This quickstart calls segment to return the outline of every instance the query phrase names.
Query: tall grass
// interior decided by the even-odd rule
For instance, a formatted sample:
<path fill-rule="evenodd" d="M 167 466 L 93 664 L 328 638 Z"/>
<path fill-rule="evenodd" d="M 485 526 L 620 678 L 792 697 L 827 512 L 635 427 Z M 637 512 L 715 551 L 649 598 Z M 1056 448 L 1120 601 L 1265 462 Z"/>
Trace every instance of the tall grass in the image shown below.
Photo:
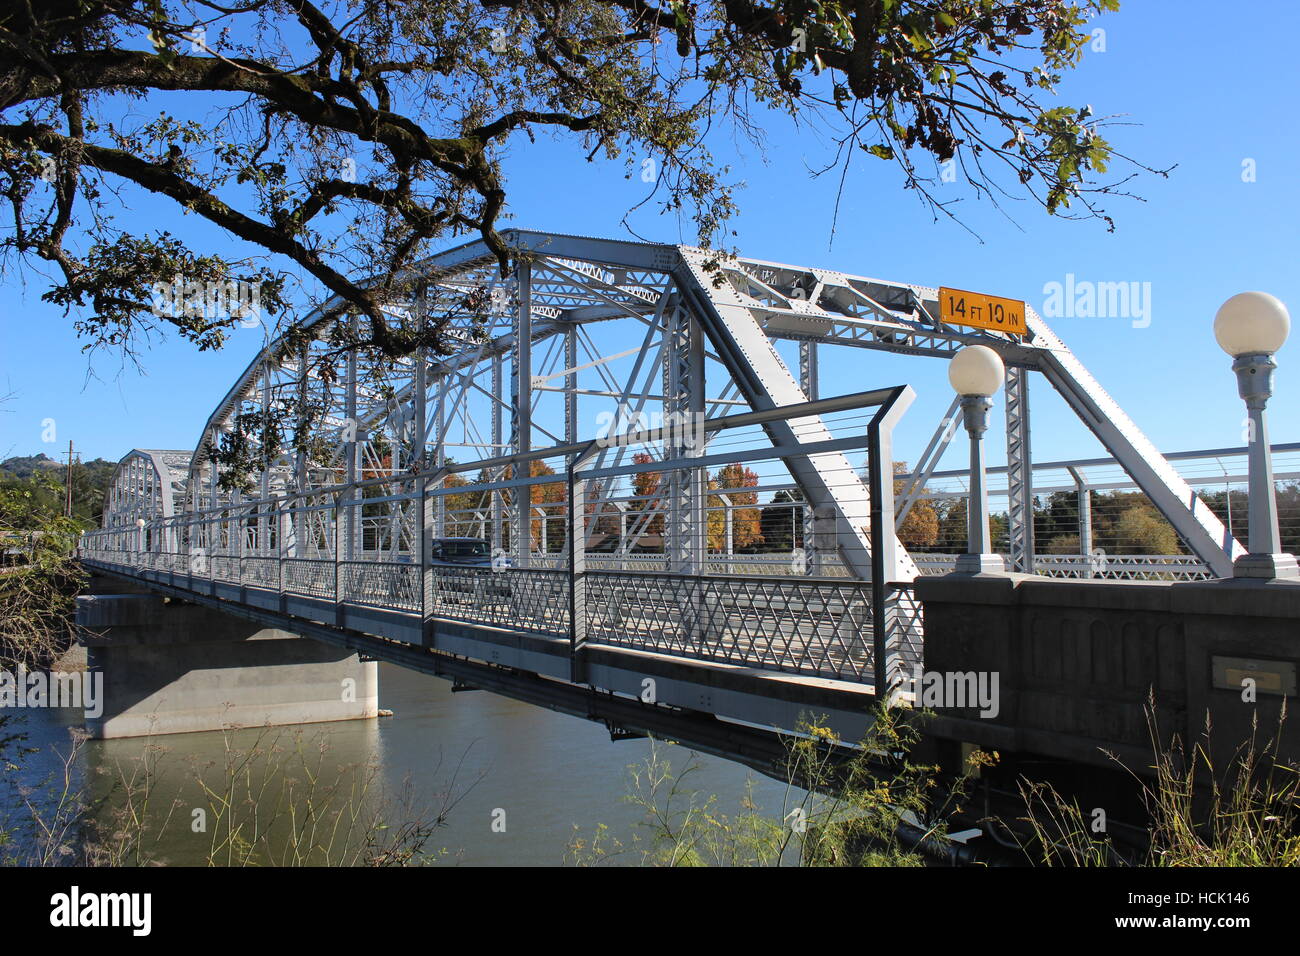
<path fill-rule="evenodd" d="M 912 866 L 949 857 L 954 846 L 947 829 L 956 818 L 1010 835 L 1022 864 L 1053 866 L 1290 866 L 1300 864 L 1300 772 L 1281 757 L 1278 745 L 1286 717 L 1285 709 L 1274 732 L 1265 738 L 1257 724 L 1223 767 L 1215 765 L 1208 720 L 1200 738 L 1187 748 L 1176 738 L 1162 745 L 1150 700 L 1147 711 L 1153 758 L 1149 768 L 1125 768 L 1147 818 L 1127 822 L 1146 829 L 1146 846 L 1118 845 L 1073 798 L 1061 794 L 1049 783 L 1020 777 L 1017 783 L 1024 810 L 1016 818 L 978 817 L 965 806 L 975 776 L 998 763 L 998 753 L 974 750 L 955 780 L 911 759 L 924 715 L 882 707 L 874 712 L 872 729 L 847 761 L 835 752 L 842 742 L 820 721 L 805 722 L 788 740 L 783 805 L 778 809 L 756 805 L 752 783 L 734 812 L 722 812 L 716 796 L 706 796 L 689 785 L 698 765 L 691 754 L 680 772 L 672 772 L 672 746 L 656 743 L 645 763 L 629 767 L 627 801 L 642 812 L 631 836 L 620 838 L 603 823 L 588 834 L 576 829 L 565 861 L 581 865 L 625 864 L 661 866 L 700 865 Z"/>
<path fill-rule="evenodd" d="M 920 733 L 899 711 L 883 707 L 876 710 L 870 732 L 846 761 L 839 739 L 822 718 L 802 720 L 796 734 L 788 736 L 782 771 L 785 783 L 781 808 L 774 814 L 755 803 L 752 778 L 734 812 L 723 812 L 716 796 L 706 796 L 688 784 L 700 765 L 690 753 L 682 770 L 674 772 L 669 757 L 674 747 L 655 741 L 645 762 L 629 767 L 627 801 L 642 812 L 630 836 L 619 838 L 606 824 L 598 824 L 592 833 L 576 828 L 565 861 L 580 865 L 627 864 L 657 866 L 745 865 L 864 866 L 917 866 L 925 863 L 927 849 L 942 851 L 947 845 L 946 820 L 962 801 L 973 775 L 997 758 L 977 750 L 957 781 L 941 782 L 937 767 L 913 762 L 909 756 Z M 903 829 L 915 835 L 906 844 L 899 838 Z"/>
<path fill-rule="evenodd" d="M 1211 743 L 1214 731 L 1208 715 L 1199 739 L 1186 746 L 1176 737 L 1162 745 L 1155 717 L 1154 700 L 1145 707 L 1154 760 L 1146 775 L 1125 767 L 1139 791 L 1147 814 L 1148 847 L 1137 853 L 1120 853 L 1109 837 L 1098 837 L 1077 804 L 1043 783 L 1021 782 L 1030 839 L 1021 844 L 1032 861 L 1053 866 L 1143 865 L 1181 867 L 1300 866 L 1300 770 L 1280 756 L 1279 745 L 1287 714 L 1284 703 L 1276 728 L 1265 738 L 1254 715 L 1249 737 L 1234 748 L 1225 766 L 1216 766 Z"/>

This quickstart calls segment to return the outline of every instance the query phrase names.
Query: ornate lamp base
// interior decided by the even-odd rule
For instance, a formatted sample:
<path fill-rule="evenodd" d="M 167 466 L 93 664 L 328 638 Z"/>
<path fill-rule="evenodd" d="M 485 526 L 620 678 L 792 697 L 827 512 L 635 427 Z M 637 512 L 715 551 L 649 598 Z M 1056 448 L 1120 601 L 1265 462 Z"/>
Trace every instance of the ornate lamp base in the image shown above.
<path fill-rule="evenodd" d="M 1247 554 L 1236 559 L 1233 568 L 1233 578 L 1272 579 L 1279 578 L 1300 579 L 1300 567 L 1295 556 L 1285 553 L 1273 554 Z"/>

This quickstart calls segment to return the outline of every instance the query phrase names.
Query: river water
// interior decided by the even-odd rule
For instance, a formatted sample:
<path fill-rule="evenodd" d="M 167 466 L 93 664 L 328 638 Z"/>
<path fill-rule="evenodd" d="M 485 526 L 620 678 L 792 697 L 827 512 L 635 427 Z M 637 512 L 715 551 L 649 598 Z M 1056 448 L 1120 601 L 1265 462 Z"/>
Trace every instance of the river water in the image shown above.
<path fill-rule="evenodd" d="M 573 859 L 569 847 L 576 836 L 590 838 L 601 823 L 609 827 L 605 840 L 632 846 L 634 836 L 648 837 L 644 810 L 625 799 L 634 790 L 632 765 L 646 778 L 646 762 L 654 757 L 670 765 L 674 776 L 692 765 L 673 806 L 680 809 L 714 795 L 716 812 L 735 815 L 748 795 L 768 818 L 779 820 L 798 795 L 739 764 L 644 739 L 612 741 L 604 726 L 480 691 L 453 693 L 448 681 L 380 663 L 380 702 L 394 717 L 235 732 L 178 734 L 143 740 L 86 741 L 70 760 L 71 789 L 82 794 L 104 833 L 120 832 L 124 811 L 146 820 L 141 850 L 149 862 L 202 865 L 213 856 L 221 862 L 284 860 L 292 847 L 327 846 L 330 860 L 353 859 L 341 850 L 362 844 L 365 826 L 339 824 L 357 810 L 362 821 L 379 812 L 388 821 L 429 820 L 445 810 L 445 822 L 434 830 L 424 850 L 444 863 L 475 865 L 557 865 Z M 24 803 L 41 806 L 47 820 L 54 817 L 72 730 L 80 725 L 80 711 L 48 710 L 13 711 L 5 731 L 21 730 L 35 750 L 11 773 L 1 812 L 21 824 L 31 816 Z M 640 856 L 631 849 L 615 861 L 635 864 Z M 656 804 L 668 800 L 662 787 Z"/>

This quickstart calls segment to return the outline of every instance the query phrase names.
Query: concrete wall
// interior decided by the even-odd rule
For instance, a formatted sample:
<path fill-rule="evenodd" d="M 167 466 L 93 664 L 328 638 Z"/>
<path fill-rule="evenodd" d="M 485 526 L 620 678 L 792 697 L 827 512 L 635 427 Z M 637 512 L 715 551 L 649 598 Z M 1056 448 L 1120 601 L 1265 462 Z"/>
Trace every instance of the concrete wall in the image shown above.
<path fill-rule="evenodd" d="M 1300 669 L 1300 584 L 1289 582 L 1118 582 L 1052 580 L 1025 575 L 920 578 L 914 583 L 925 615 L 925 667 L 928 672 L 997 671 L 1001 703 L 996 718 L 980 718 L 974 708 L 940 708 L 936 730 L 961 740 L 1011 751 L 1037 753 L 1114 766 L 1102 750 L 1113 752 L 1136 770 L 1150 765 L 1153 745 L 1145 704 L 1152 695 L 1159 739 L 1204 740 L 1207 713 L 1214 727 L 1209 739 L 1217 767 L 1227 766 L 1236 747 L 1251 736 L 1252 720 L 1258 720 L 1260 742 L 1276 734 L 1284 701 L 1291 714 L 1280 737 L 1282 755 L 1300 760 L 1300 714 L 1295 714 L 1295 675 Z M 1257 682 L 1256 701 L 1243 701 L 1243 678 Z"/>
<path fill-rule="evenodd" d="M 377 663 L 359 661 L 358 654 L 280 630 L 270 629 L 212 610 L 147 594 L 95 594 L 78 597 L 77 622 L 92 633 L 83 637 L 89 673 L 103 675 L 103 715 L 87 717 L 87 730 L 97 738 L 113 738 L 376 717 L 378 708 Z"/>

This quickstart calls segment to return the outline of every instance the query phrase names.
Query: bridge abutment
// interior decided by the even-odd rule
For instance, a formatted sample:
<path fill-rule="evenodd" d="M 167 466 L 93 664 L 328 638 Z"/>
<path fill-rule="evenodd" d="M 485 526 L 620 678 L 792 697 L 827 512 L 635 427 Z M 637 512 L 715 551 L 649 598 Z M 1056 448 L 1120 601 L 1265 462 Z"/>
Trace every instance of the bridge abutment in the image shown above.
<path fill-rule="evenodd" d="M 92 674 L 103 674 L 98 715 L 87 709 L 86 726 L 91 736 L 102 739 L 371 718 L 378 713 L 377 662 L 360 660 L 358 654 L 282 630 L 269 628 L 211 609 L 150 594 L 90 594 L 78 598 L 77 621 L 85 630 L 80 642 L 87 648 L 87 667 Z"/>
<path fill-rule="evenodd" d="M 1128 582 L 1056 580 L 1016 574 L 997 576 L 941 576 L 917 579 L 914 588 L 925 609 L 925 672 L 940 675 L 997 674 L 1000 701 L 985 711 L 949 700 L 934 708 L 936 733 L 1005 752 L 1031 753 L 1115 768 L 1112 754 L 1139 775 L 1150 772 L 1155 736 L 1164 748 L 1174 736 L 1185 746 L 1203 744 L 1218 768 L 1233 768 L 1241 742 L 1254 738 L 1260 750 L 1274 736 L 1277 758 L 1300 761 L 1300 724 L 1294 715 L 1300 659 L 1300 583 L 1287 581 Z M 1292 716 L 1281 724 L 1284 707 Z"/>

